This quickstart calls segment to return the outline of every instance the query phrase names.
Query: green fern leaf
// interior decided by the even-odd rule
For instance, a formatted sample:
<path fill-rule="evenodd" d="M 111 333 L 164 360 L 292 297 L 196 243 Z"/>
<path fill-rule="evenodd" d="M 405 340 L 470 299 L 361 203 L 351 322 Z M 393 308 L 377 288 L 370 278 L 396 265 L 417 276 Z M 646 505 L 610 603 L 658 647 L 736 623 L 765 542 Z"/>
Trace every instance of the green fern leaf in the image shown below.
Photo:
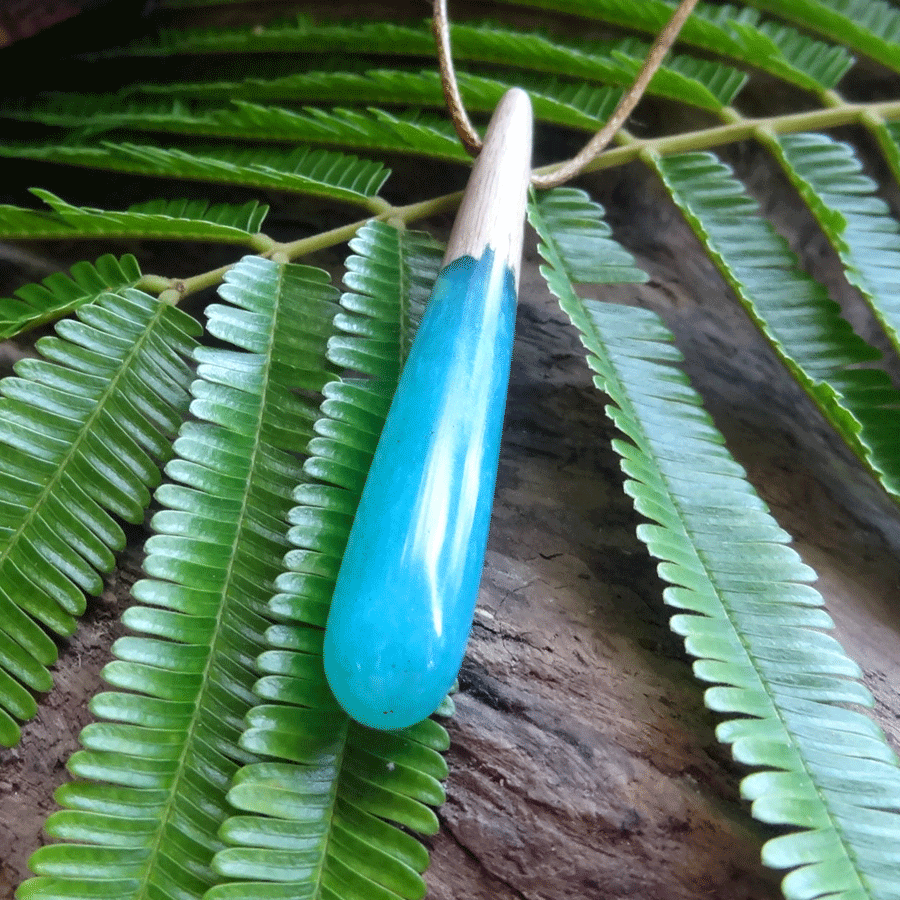
<path fill-rule="evenodd" d="M 28 239 L 78 237 L 78 231 L 68 224 L 59 216 L 45 210 L 36 210 L 5 204 L 0 206 L 0 233 L 6 239 Z"/>
<path fill-rule="evenodd" d="M 324 143 L 357 149 L 401 152 L 427 156 L 450 161 L 467 162 L 469 158 L 465 150 L 461 147 L 452 125 L 445 116 L 436 117 L 395 115 L 377 109 L 364 113 L 348 109 L 326 110 L 311 108 L 303 113 L 236 100 L 236 111 L 217 116 L 225 134 L 243 139 L 285 140 L 310 143 Z"/>
<path fill-rule="evenodd" d="M 175 133 L 252 141 L 278 141 L 419 154 L 454 161 L 468 161 L 468 156 L 456 137 L 452 125 L 446 117 L 396 116 L 377 110 L 363 112 L 346 109 L 309 108 L 302 112 L 237 99 L 227 108 L 193 110 L 177 99 L 171 102 L 138 103 L 132 100 L 117 104 L 117 98 L 56 95 L 50 105 L 36 105 L 18 113 L 18 117 L 71 128 L 83 128 L 90 132 L 118 129 Z"/>
<path fill-rule="evenodd" d="M 856 335 L 821 285 L 800 272 L 787 245 L 758 213 L 757 206 L 727 167 L 711 154 L 697 153 L 651 160 L 721 273 L 787 367 L 855 453 L 893 496 L 900 498 L 900 456 L 894 449 L 894 418 L 900 399 L 883 370 L 855 367 L 879 358 L 878 352 Z"/>
<path fill-rule="evenodd" d="M 232 228 L 253 235 L 260 232 L 269 210 L 268 206 L 252 201 L 242 204 L 209 204 L 206 200 L 168 199 L 164 200 L 152 200 L 133 205 L 127 209 L 129 213 L 164 216 L 179 219 L 204 222 L 227 228 Z"/>
<path fill-rule="evenodd" d="M 842 46 L 832 46 L 813 39 L 801 32 L 782 24 L 768 21 L 760 24 L 757 34 L 744 24 L 732 23 L 729 27 L 739 34 L 752 54 L 758 53 L 761 58 L 768 52 L 770 58 L 775 57 L 774 47 L 793 71 L 800 73 L 800 78 L 792 77 L 780 66 L 761 66 L 774 74 L 813 91 L 834 89 L 854 63 L 853 56 Z"/>
<path fill-rule="evenodd" d="M 104 55 L 148 57 L 163 57 L 186 54 L 227 53 L 323 53 L 342 52 L 355 55 L 364 43 L 374 53 L 430 56 L 434 54 L 426 29 L 387 22 L 321 25 L 308 16 L 298 15 L 294 21 L 270 23 L 250 30 L 243 28 L 206 28 L 184 29 L 163 28 L 153 36 L 105 51 Z"/>
<path fill-rule="evenodd" d="M 241 205 L 222 204 L 211 206 L 204 201 L 153 201 L 119 212 L 72 206 L 48 191 L 32 189 L 33 194 L 46 202 L 53 211 L 54 215 L 8 206 L 0 206 L 0 235 L 9 238 L 46 238 L 100 236 L 115 238 L 134 237 L 180 240 L 198 240 L 245 244 L 259 231 L 268 209 L 254 201 Z"/>
<path fill-rule="evenodd" d="M 475 26 L 456 25 L 452 29 L 454 53 L 461 59 L 505 65 L 514 59 L 517 67 L 573 78 L 581 78 L 606 84 L 627 86 L 632 83 L 645 59 L 648 47 L 638 41 L 627 40 L 605 46 L 586 42 L 567 46 L 539 35 L 516 32 L 487 25 Z M 705 108 L 716 110 L 731 103 L 745 82 L 746 76 L 720 63 L 676 56 L 655 75 L 648 92 Z"/>
<path fill-rule="evenodd" d="M 256 29 L 164 31 L 149 41 L 138 42 L 116 53 L 161 56 L 184 53 L 263 52 L 370 54 L 433 57 L 433 39 L 427 27 L 413 27 L 381 22 L 362 22 L 351 25 L 319 25 L 301 17 L 296 23 L 272 25 Z M 632 40 L 605 45 L 597 43 L 564 44 L 541 35 L 512 31 L 488 24 L 479 26 L 456 25 L 450 30 L 456 59 L 507 66 L 514 62 L 518 69 L 547 73 L 570 79 L 577 78 L 625 87 L 633 82 L 646 54 L 646 46 Z M 720 63 L 700 67 L 690 76 L 664 66 L 652 80 L 649 92 L 715 111 L 731 103 L 746 79 L 742 73 Z"/>
<path fill-rule="evenodd" d="M 635 266 L 633 257 L 611 238 L 611 230 L 601 218 L 601 208 L 580 189 L 561 187 L 540 196 L 540 219 L 552 230 L 555 243 L 566 260 L 567 272 L 576 283 L 606 283 L 613 284 L 647 282 L 647 275 Z M 536 200 L 532 192 L 529 209 L 536 210 Z"/>
<path fill-rule="evenodd" d="M 187 406 L 186 388 L 191 374 L 182 357 L 191 351 L 199 325 L 183 313 L 140 292 L 127 289 L 121 295 L 105 294 L 77 310 L 78 321 L 64 320 L 57 324 L 58 337 L 41 338 L 36 345 L 44 359 L 26 359 L 16 363 L 17 376 L 0 381 L 0 585 L 0 606 L 4 613 L 0 627 L 0 665 L 8 676 L 37 691 L 47 691 L 52 683 L 46 667 L 56 659 L 56 647 L 37 623 L 61 635 L 71 634 L 85 606 L 84 592 L 98 594 L 102 588 L 101 574 L 113 569 L 115 552 L 124 546 L 124 534 L 111 513 L 131 522 L 142 522 L 152 487 L 159 481 L 158 463 L 170 454 L 169 436 L 175 432 Z M 21 697 L 0 691 L 0 704 L 16 715 L 21 709 Z M 19 736 L 4 713 L 0 740 L 12 744 Z"/>
<path fill-rule="evenodd" d="M 93 302 L 103 293 L 119 293 L 137 284 L 142 276 L 136 259 L 129 254 L 118 259 L 107 253 L 93 265 L 87 262 L 76 263 L 68 274 L 56 273 L 47 278 L 40 284 L 27 285 L 17 290 L 12 298 L 0 299 L 0 340 L 4 340 L 75 311 L 80 305 Z"/>
<path fill-rule="evenodd" d="M 405 360 L 440 267 L 439 251 L 433 240 L 423 233 L 410 231 L 404 234 L 400 244 L 395 229 L 374 225 L 362 230 L 350 247 L 358 252 L 348 258 L 344 282 L 348 290 L 341 296 L 343 311 L 334 320 L 340 332 L 333 337 L 329 347 L 330 359 L 342 367 L 386 379 L 386 383 L 395 382 L 399 376 L 398 368 Z M 403 302 L 397 302 L 398 290 Z"/>
<path fill-rule="evenodd" d="M 81 731 L 83 750 L 72 755 L 68 767 L 81 780 L 65 786 L 59 799 L 66 808 L 49 818 L 47 833 L 66 842 L 39 849 L 29 864 L 39 877 L 24 885 L 23 897 L 117 896 L 199 896 L 218 879 L 208 866 L 219 844 L 214 833 L 228 811 L 224 793 L 239 764 L 254 759 L 237 747 L 243 719 L 253 702 L 254 656 L 265 648 L 265 602 L 288 545 L 285 534 L 293 487 L 301 476 L 300 450 L 311 435 L 316 408 L 295 391 L 317 392 L 332 375 L 324 357 L 337 297 L 324 271 L 247 257 L 229 272 L 220 294 L 231 303 L 207 306 L 209 333 L 232 346 L 228 349 L 197 348 L 198 380 L 193 383 L 191 411 L 199 421 L 183 425 L 167 473 L 174 479 L 156 492 L 165 509 L 155 515 L 144 569 L 150 577 L 134 585 L 134 596 L 146 605 L 128 608 L 122 621 L 140 636 L 122 638 L 113 646 L 116 659 L 103 672 L 116 691 L 96 696 L 92 711 L 102 719 Z"/>
<path fill-rule="evenodd" d="M 187 150 L 124 143 L 99 146 L 49 143 L 0 147 L 0 157 L 33 159 L 144 175 L 244 185 L 260 188 L 270 188 L 364 205 L 377 194 L 390 173 L 382 164 L 336 152 L 299 148 L 290 150 L 230 148 L 226 146 L 197 146 Z"/>
<path fill-rule="evenodd" d="M 698 3 L 679 35 L 679 41 L 736 60 L 811 91 L 833 88 L 852 65 L 853 58 L 842 46 L 831 46 L 778 23 L 760 20 L 760 16 L 752 10 L 730 4 L 716 5 Z M 677 4 L 663 0 L 646 0 L 638 5 L 625 0 L 504 0 L 598 20 L 629 29 L 635 28 L 657 35 L 671 17 Z"/>
<path fill-rule="evenodd" d="M 36 122 L 63 128 L 82 128 L 90 134 L 117 128 L 135 127 L 146 130 L 171 130 L 171 122 L 180 120 L 189 121 L 197 116 L 193 107 L 179 97 L 139 101 L 129 98 L 121 98 L 113 94 L 85 94 L 54 92 L 34 102 L 16 101 L 0 109 L 0 115 L 7 119 Z"/>
<path fill-rule="evenodd" d="M 233 881 L 212 889 L 207 898 L 338 897 L 421 898 L 426 890 L 420 874 L 427 864 L 427 853 L 412 837 L 388 823 L 392 821 L 416 832 L 435 833 L 438 821 L 428 806 L 442 803 L 446 764 L 436 751 L 447 748 L 447 733 L 431 719 L 398 733 L 378 733 L 349 722 L 328 691 L 322 668 L 322 633 L 338 567 L 367 470 L 399 373 L 402 350 L 439 264 L 439 250 L 429 237 L 374 223 L 363 228 L 351 243 L 342 314 L 334 321 L 348 333 L 331 341 L 328 355 L 337 366 L 351 366 L 371 379 L 330 383 L 304 469 L 308 479 L 296 490 L 289 537 L 294 547 L 284 560 L 289 570 L 276 581 L 280 591 L 270 603 L 270 613 L 283 621 L 268 632 L 272 648 L 257 660 L 263 675 L 255 689 L 265 702 L 250 713 L 241 745 L 248 751 L 275 759 L 245 766 L 235 780 L 228 800 L 243 813 L 227 821 L 221 833 L 232 846 L 215 856 L 216 870 Z M 315 739 L 311 741 L 309 722 L 315 723 Z"/>
<path fill-rule="evenodd" d="M 878 185 L 863 173 L 861 163 L 850 146 L 823 135 L 797 134 L 772 139 L 769 143 L 844 264 L 845 275 L 867 301 L 896 348 L 900 349 L 900 298 L 896 293 L 900 263 L 900 224 L 891 216 L 887 204 L 876 195 Z"/>
<path fill-rule="evenodd" d="M 795 22 L 803 28 L 819 33 L 849 49 L 871 57 L 893 71 L 900 71 L 900 10 L 883 0 L 798 0 L 787 4 L 774 0 L 752 0 L 753 5 Z"/>
<path fill-rule="evenodd" d="M 307 103 L 312 101 L 366 104 L 393 104 L 416 108 L 429 107 L 444 109 L 445 103 L 438 73 L 430 70 L 415 72 L 382 69 L 364 72 L 324 72 L 298 73 L 274 79 L 249 78 L 243 81 L 182 83 L 170 85 L 138 84 L 130 87 L 126 94 L 165 94 L 173 107 L 179 98 L 197 99 L 207 103 L 237 100 L 256 102 L 290 101 Z M 516 81 L 530 92 L 536 119 L 563 126 L 594 130 L 609 116 L 621 95 L 621 90 L 554 78 L 526 77 Z M 458 72 L 458 83 L 467 108 L 484 112 L 492 112 L 503 95 L 513 84 L 493 79 Z M 123 99 L 117 97 L 106 106 L 119 106 Z"/>
<path fill-rule="evenodd" d="M 787 545 L 789 537 L 774 521 L 746 479 L 685 376 L 673 365 L 681 358 L 660 318 L 650 311 L 582 300 L 571 284 L 586 277 L 584 254 L 573 257 L 558 237 L 569 229 L 556 215 L 553 196 L 530 206 L 530 217 L 541 239 L 542 273 L 582 337 L 597 386 L 612 398 L 606 412 L 628 439 L 614 441 L 636 509 L 657 524 L 640 524 L 637 534 L 660 561 L 659 575 L 671 585 L 663 594 L 667 603 L 685 611 L 672 617 L 671 628 L 684 637 L 697 677 L 714 685 L 704 695 L 709 708 L 733 716 L 718 726 L 717 737 L 731 745 L 736 760 L 762 769 L 742 781 L 742 795 L 753 802 L 753 814 L 762 821 L 802 829 L 773 839 L 762 850 L 766 864 L 791 870 L 781 885 L 788 900 L 826 896 L 842 900 L 896 897 L 900 887 L 895 848 L 900 837 L 900 766 L 874 721 L 842 704 L 874 705 L 871 696 L 858 679 L 862 673 L 824 629 L 832 627 L 819 594 L 805 584 L 815 575 Z M 602 281 L 608 272 L 601 256 L 597 261 L 595 276 Z"/>

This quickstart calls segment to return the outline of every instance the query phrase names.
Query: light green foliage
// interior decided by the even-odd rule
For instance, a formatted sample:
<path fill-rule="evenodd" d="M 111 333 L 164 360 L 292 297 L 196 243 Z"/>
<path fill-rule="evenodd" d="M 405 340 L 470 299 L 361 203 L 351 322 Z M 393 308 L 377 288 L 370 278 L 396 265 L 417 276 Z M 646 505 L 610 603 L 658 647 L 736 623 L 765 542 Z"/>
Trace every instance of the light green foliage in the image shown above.
<path fill-rule="evenodd" d="M 253 701 L 254 657 L 266 648 L 265 631 L 270 623 L 262 599 L 279 572 L 287 543 L 281 526 L 302 467 L 295 449 L 310 432 L 315 409 L 295 394 L 296 389 L 319 390 L 330 375 L 324 355 L 336 298 L 324 271 L 248 257 L 231 271 L 219 293 L 228 303 L 207 306 L 208 332 L 226 343 L 226 349 L 196 348 L 197 378 L 191 386 L 193 420 L 182 425 L 167 472 L 171 480 L 156 492 L 164 508 L 151 519 L 155 534 L 147 542 L 146 578 L 132 589 L 140 604 L 127 610 L 124 623 L 140 636 L 121 638 L 113 648 L 116 659 L 105 668 L 104 679 L 118 691 L 98 694 L 92 708 L 100 720 L 81 731 L 82 750 L 72 756 L 68 767 L 79 780 L 66 786 L 60 799 L 65 809 L 47 821 L 48 833 L 71 843 L 54 844 L 36 853 L 30 864 L 39 877 L 27 885 L 27 897 L 78 896 L 86 883 L 103 894 L 115 884 L 118 898 L 142 896 L 145 891 L 200 895 L 217 881 L 209 866 L 219 841 L 196 842 L 195 834 L 206 832 L 211 840 L 227 813 L 226 790 L 240 763 L 255 759 L 236 752 L 238 736 Z M 115 809 L 97 809 L 97 786 L 116 785 Z M 108 848 L 102 857 L 89 846 Z M 122 851 L 112 859 L 108 847 Z"/>
<path fill-rule="evenodd" d="M 105 293 L 117 293 L 128 287 L 134 287 L 142 276 L 137 260 L 129 254 L 119 259 L 107 253 L 94 264 L 81 262 L 72 267 L 70 275 L 59 273 L 49 276 L 40 284 L 29 284 L 17 290 L 12 298 L 0 299 L 0 338 L 5 339 L 48 321 L 53 321 L 71 312 L 84 303 L 92 302 Z M 42 221 L 49 221 L 51 217 L 30 211 L 16 210 L 14 214 L 29 223 L 35 215 Z"/>
<path fill-rule="evenodd" d="M 754 0 L 753 5 L 789 17 L 800 26 L 811 29 L 832 40 L 842 43 L 851 50 L 869 56 L 888 68 L 896 71 L 900 70 L 900 11 L 885 0 L 801 0 L 783 5 L 777 0 Z"/>
<path fill-rule="evenodd" d="M 260 230 L 269 208 L 254 201 L 238 206 L 226 204 L 211 205 L 204 201 L 150 201 L 121 212 L 114 212 L 73 206 L 48 191 L 35 189 L 31 192 L 46 203 L 55 215 L 8 206 L 0 206 L 0 234 L 8 238 L 47 238 L 99 236 L 114 238 L 137 236 L 147 238 L 205 240 L 228 243 L 245 243 Z"/>
<path fill-rule="evenodd" d="M 108 254 L 21 288 L 0 303 L 0 338 L 26 342 L 29 329 L 56 325 L 0 384 L 0 744 L 13 745 L 49 687 L 59 636 L 69 635 L 126 541 L 124 523 L 142 523 L 156 488 L 146 562 L 100 693 L 46 830 L 57 841 L 38 850 L 18 898 L 408 900 L 424 896 L 428 852 L 416 836 L 437 831 L 449 737 L 433 718 L 401 733 L 375 734 L 350 722 L 330 695 L 321 666 L 322 632 L 347 536 L 391 395 L 439 266 L 441 249 L 411 222 L 451 210 L 468 161 L 446 116 L 427 23 L 300 19 L 227 28 L 172 28 L 103 53 L 102 66 L 125 60 L 135 80 L 102 94 L 63 90 L 3 101 L 0 155 L 8 166 L 78 167 L 121 204 L 37 188 L 0 207 L 3 239 L 102 239 L 142 253 L 137 239 L 237 245 L 259 253 L 202 274 L 143 274 L 135 256 Z M 645 520 L 638 531 L 668 585 L 660 599 L 679 610 L 672 618 L 736 762 L 754 769 L 740 783 L 755 818 L 781 829 L 763 847 L 763 861 L 786 872 L 782 891 L 791 900 L 886 900 L 900 896 L 900 768 L 875 721 L 859 669 L 834 638 L 813 578 L 738 466 L 681 370 L 672 337 L 651 311 L 580 299 L 577 283 L 620 284 L 645 280 L 586 193 L 570 186 L 530 199 L 546 282 L 580 334 L 616 427 L 626 491 Z M 715 147 L 752 139 L 784 170 L 794 203 L 805 205 L 896 350 L 899 346 L 900 227 L 891 196 L 867 171 L 900 181 L 900 94 L 879 103 L 848 103 L 856 54 L 898 71 L 900 9 L 881 0 L 751 0 L 750 5 L 700 2 L 650 89 L 651 101 L 595 168 L 635 162 L 651 173 L 785 366 L 892 500 L 900 502 L 899 393 L 822 285 L 806 272 Z M 606 121 L 675 6 L 675 0 L 505 0 L 491 8 L 499 21 L 458 23 L 451 34 L 462 94 L 478 125 L 510 85 L 524 86 L 532 95 L 540 153 Z M 348 242 L 340 301 L 328 274 L 294 260 Z M 743 87 L 756 79 L 793 111 L 748 119 Z M 205 306 L 206 331 L 172 304 L 216 285 L 221 299 Z M 866 149 L 822 132 L 850 123 L 866 134 Z M 219 0 L 160 0 L 174 23 L 179 9 L 215 6 Z M 543 30 L 510 25 L 538 12 Z M 152 199 L 162 178 L 174 183 L 165 200 Z M 215 203 L 203 199 L 204 184 L 220 185 Z"/>
<path fill-rule="evenodd" d="M 778 354 L 824 414 L 892 495 L 900 497 L 900 453 L 893 437 L 896 431 L 894 411 L 900 408 L 900 395 L 882 370 L 859 367 L 881 355 L 854 332 L 822 285 L 803 273 L 784 241 L 756 210 L 756 205 L 725 165 L 712 155 L 698 153 L 655 160 L 656 168 L 725 279 Z"/>
<path fill-rule="evenodd" d="M 322 26 L 300 17 L 297 22 L 252 30 L 163 32 L 158 38 L 126 48 L 125 53 L 164 55 L 177 53 L 260 52 L 327 53 L 405 55 L 431 55 L 433 44 L 428 28 L 382 23 Z M 458 59 L 498 65 L 609 84 L 627 85 L 632 82 L 646 53 L 647 46 L 633 39 L 618 43 L 580 43 L 553 41 L 539 34 L 517 32 L 485 24 L 481 26 L 454 25 L 451 30 L 454 54 Z M 739 71 L 723 64 L 697 59 L 676 57 L 654 77 L 651 92 L 712 110 L 730 103 L 745 80 Z"/>
<path fill-rule="evenodd" d="M 306 72 L 268 79 L 254 78 L 241 81 L 200 83 L 192 82 L 161 86 L 151 83 L 133 86 L 124 94 L 96 98 L 92 121 L 108 110 L 114 116 L 137 95 L 151 97 L 162 94 L 172 99 L 166 107 L 156 107 L 157 114 L 165 115 L 167 109 L 175 110 L 179 97 L 207 103 L 242 100 L 260 104 L 311 102 L 399 104 L 444 109 L 439 73 L 432 70 L 414 71 L 379 69 L 359 73 L 334 71 Z M 613 88 L 580 82 L 529 75 L 519 82 L 528 89 L 537 116 L 546 122 L 594 131 L 612 111 L 621 92 Z M 467 109 L 491 112 L 509 85 L 494 79 L 459 72 L 458 81 Z M 59 116 L 68 115 L 71 107 L 64 101 L 59 107 Z M 29 117 L 38 114 L 30 108 L 23 113 Z M 136 112 L 133 117 L 135 124 L 140 124 L 140 115 Z M 79 125 L 87 118 L 77 112 Z M 144 103 L 143 109 L 154 110 L 150 103 Z M 7 115 L 15 116 L 14 109 L 7 109 Z"/>
<path fill-rule="evenodd" d="M 14 719 L 33 716 L 34 704 L 18 685 L 45 692 L 52 684 L 47 667 L 56 660 L 56 647 L 38 624 L 60 635 L 72 634 L 85 607 L 84 592 L 99 594 L 103 575 L 114 567 L 114 552 L 121 549 L 126 538 L 114 517 L 140 523 L 160 475 L 158 466 L 170 453 L 169 439 L 188 410 L 186 389 L 191 375 L 183 357 L 190 353 L 200 326 L 181 312 L 127 287 L 119 294 L 101 294 L 78 309 L 78 318 L 59 321 L 56 337 L 43 337 L 36 343 L 41 358 L 20 360 L 15 375 L 0 382 L 0 479 L 0 608 L 0 742 L 10 746 L 19 739 Z"/>
<path fill-rule="evenodd" d="M 295 149 L 260 150 L 231 147 L 193 145 L 190 150 L 127 143 L 92 145 L 37 143 L 23 146 L 0 146 L 0 157 L 32 159 L 137 174 L 275 189 L 361 204 L 376 194 L 390 172 L 380 163 L 336 152 L 303 148 Z"/>
<path fill-rule="evenodd" d="M 833 88 L 852 65 L 852 56 L 843 48 L 812 39 L 800 31 L 761 17 L 755 10 L 731 4 L 715 5 L 700 2 L 678 37 L 682 42 L 744 63 L 769 73 L 780 79 L 814 91 L 820 88 Z M 583 16 L 627 28 L 637 28 L 655 35 L 662 29 L 676 7 L 672 0 L 647 0 L 638 4 L 625 0 L 523 0 L 525 5 Z M 514 4 L 519 0 L 503 0 Z"/>
<path fill-rule="evenodd" d="M 255 141 L 287 141 L 311 144 L 340 144 L 347 147 L 420 154 L 441 159 L 465 160 L 468 156 L 456 140 L 452 125 L 443 117 L 397 116 L 383 110 L 368 113 L 348 109 L 296 111 L 235 99 L 223 109 L 192 109 L 179 100 L 172 102 L 138 103 L 132 100 L 117 104 L 105 96 L 72 98 L 59 94 L 44 110 L 32 109 L 19 113 L 18 117 L 66 127 L 82 127 L 91 134 L 119 129 L 198 135 L 213 138 L 229 137 Z M 261 160 L 251 162 L 258 166 L 267 164 Z"/>
<path fill-rule="evenodd" d="M 820 595 L 807 585 L 816 575 L 787 544 L 791 538 L 774 521 L 730 454 L 696 392 L 674 364 L 681 359 L 670 334 L 654 312 L 581 300 L 572 282 L 607 282 L 610 274 L 603 255 L 586 255 L 553 194 L 531 205 L 530 216 L 542 242 L 539 247 L 549 287 L 580 332 L 597 385 L 612 399 L 606 412 L 628 440 L 613 442 L 628 478 L 624 488 L 651 523 L 638 526 L 638 535 L 659 560 L 659 576 L 670 584 L 663 599 L 684 612 L 672 617 L 672 628 L 684 637 L 698 678 L 716 685 L 705 692 L 706 705 L 728 716 L 716 729 L 719 739 L 732 744 L 736 760 L 765 770 L 744 779 L 741 789 L 762 821 L 806 829 L 773 840 L 762 849 L 768 865 L 793 870 L 782 886 L 788 898 L 817 896 L 841 889 L 840 896 L 894 896 L 900 888 L 900 874 L 857 823 L 875 818 L 880 847 L 895 846 L 900 836 L 900 761 L 869 717 L 845 709 L 845 704 L 874 705 L 858 667 L 824 631 L 833 627 Z M 584 200 L 581 231 L 592 216 L 602 231 L 601 210 Z"/>
<path fill-rule="evenodd" d="M 796 134 L 773 139 L 772 148 L 792 182 L 806 202 L 843 263 L 846 276 L 865 298 L 895 347 L 900 349 L 900 296 L 896 291 L 900 269 L 900 224 L 891 215 L 887 203 L 879 197 L 877 184 L 863 172 L 861 164 L 852 147 L 821 134 Z"/>
<path fill-rule="evenodd" d="M 321 417 L 316 421 L 302 480 L 293 495 L 297 504 L 288 514 L 290 550 L 268 612 L 280 622 L 268 632 L 271 649 L 257 659 L 262 676 L 255 689 L 264 702 L 249 713 L 241 747 L 279 762 L 246 765 L 235 780 L 228 799 L 243 815 L 228 821 L 222 834 L 233 847 L 216 855 L 216 871 L 238 882 L 213 889 L 209 897 L 269 898 L 271 881 L 284 886 L 284 896 L 339 896 L 345 882 L 362 896 L 419 898 L 426 890 L 420 875 L 428 856 L 408 835 L 379 820 L 385 817 L 416 832 L 436 832 L 437 818 L 424 804 L 441 804 L 446 765 L 436 750 L 446 748 L 447 734 L 431 719 L 400 732 L 378 734 L 348 721 L 327 689 L 321 663 L 322 631 L 340 559 L 387 406 L 400 372 L 401 347 L 410 321 L 418 319 L 429 274 L 436 274 L 439 250 L 428 237 L 378 224 L 365 227 L 352 242 L 342 312 L 334 321 L 340 332 L 329 343 L 329 360 L 374 379 L 338 381 L 325 386 Z"/>

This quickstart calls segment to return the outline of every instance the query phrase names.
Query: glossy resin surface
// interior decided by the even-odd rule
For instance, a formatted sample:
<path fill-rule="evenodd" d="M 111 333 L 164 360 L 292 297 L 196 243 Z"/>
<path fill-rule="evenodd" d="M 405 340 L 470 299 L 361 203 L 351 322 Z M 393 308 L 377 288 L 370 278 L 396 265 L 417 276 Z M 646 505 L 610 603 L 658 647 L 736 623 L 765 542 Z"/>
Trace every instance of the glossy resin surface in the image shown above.
<path fill-rule="evenodd" d="M 364 490 L 337 581 L 325 637 L 324 664 L 329 683 L 341 706 L 358 722 L 381 729 L 398 729 L 420 721 L 435 710 L 453 683 L 464 655 L 479 587 L 493 499 L 512 348 L 516 300 L 513 274 L 490 248 L 478 261 L 467 255 L 449 263 L 439 275 L 402 374 Z"/>

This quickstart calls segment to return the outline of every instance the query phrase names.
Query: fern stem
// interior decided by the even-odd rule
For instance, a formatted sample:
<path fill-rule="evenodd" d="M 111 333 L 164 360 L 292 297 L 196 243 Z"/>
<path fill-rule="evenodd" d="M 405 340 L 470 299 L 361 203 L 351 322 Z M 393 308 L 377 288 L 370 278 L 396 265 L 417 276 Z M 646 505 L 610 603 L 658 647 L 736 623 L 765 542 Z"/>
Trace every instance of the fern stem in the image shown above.
<path fill-rule="evenodd" d="M 275 247 L 277 242 L 269 236 L 263 233 L 256 233 L 250 240 L 250 247 L 261 255 L 264 255 Z"/>
<path fill-rule="evenodd" d="M 292 261 L 315 252 L 329 248 L 348 241 L 369 221 L 389 221 L 396 225 L 408 223 L 454 209 L 461 200 L 462 192 L 458 191 L 428 200 L 397 207 L 385 203 L 384 209 L 376 216 L 370 217 L 311 236 L 285 243 L 278 243 L 261 234 L 254 237 L 260 238 L 261 255 L 268 258 L 277 257 L 279 261 Z M 171 278 L 155 275 L 144 275 L 139 284 L 142 290 L 158 295 L 167 290 L 176 291 L 178 300 L 207 288 L 214 287 L 221 283 L 225 275 L 236 263 L 183 279 Z"/>
<path fill-rule="evenodd" d="M 164 291 L 172 288 L 172 279 L 163 276 L 151 275 L 143 275 L 135 285 L 135 288 L 150 294 L 159 295 Z"/>
<path fill-rule="evenodd" d="M 900 101 L 865 104 L 846 103 L 834 92 L 828 92 L 822 101 L 837 104 L 826 108 L 773 117 L 745 118 L 730 106 L 721 111 L 726 123 L 690 132 L 655 138 L 637 138 L 623 131 L 619 132 L 620 146 L 602 153 L 583 168 L 585 172 L 599 171 L 626 164 L 640 158 L 662 156 L 711 148 L 767 134 L 782 134 L 827 129 L 850 124 L 860 124 L 871 129 L 873 123 L 900 119 Z M 394 206 L 380 198 L 371 198 L 370 205 L 375 215 L 311 236 L 285 243 L 277 243 L 264 234 L 254 235 L 254 249 L 267 258 L 278 252 L 281 258 L 293 261 L 306 255 L 344 243 L 353 237 L 363 225 L 372 220 L 409 223 L 455 209 L 461 198 L 461 191 L 402 206 Z M 232 265 L 226 266 L 185 279 L 170 279 L 154 275 L 145 275 L 140 284 L 141 289 L 156 293 L 169 289 L 176 289 L 182 298 L 206 288 L 217 286 Z M 556 170 L 558 163 L 536 168 L 533 174 L 540 175 Z"/>
<path fill-rule="evenodd" d="M 706 149 L 753 137 L 758 128 L 772 133 L 781 134 L 827 129 L 854 124 L 864 124 L 872 115 L 888 120 L 897 120 L 900 116 L 900 101 L 888 101 L 883 103 L 865 104 L 843 103 L 838 106 L 773 117 L 745 118 L 732 109 L 735 121 L 690 132 L 656 138 L 637 139 L 632 143 L 605 152 L 586 167 L 584 171 L 597 171 L 628 163 L 648 152 L 660 156 Z M 550 171 L 553 166 L 544 166 L 536 172 Z"/>
<path fill-rule="evenodd" d="M 225 274 L 233 268 L 236 263 L 232 263 L 204 273 L 184 279 L 170 279 L 168 287 L 178 293 L 180 299 L 204 289 L 218 286 L 224 278 Z"/>

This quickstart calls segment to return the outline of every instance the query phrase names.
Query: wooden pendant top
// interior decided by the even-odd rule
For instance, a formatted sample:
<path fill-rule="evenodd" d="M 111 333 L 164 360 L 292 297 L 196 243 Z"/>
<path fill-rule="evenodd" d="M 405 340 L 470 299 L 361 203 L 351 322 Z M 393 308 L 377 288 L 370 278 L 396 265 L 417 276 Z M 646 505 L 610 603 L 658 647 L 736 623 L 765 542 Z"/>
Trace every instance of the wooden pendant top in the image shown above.
<path fill-rule="evenodd" d="M 518 284 L 524 228 L 525 208 L 531 169 L 533 118 L 529 96 L 523 89 L 513 88 L 503 96 L 490 121 L 482 150 L 475 162 L 448 244 L 444 265 L 466 254 L 478 260 L 488 247 L 494 249 L 497 259 L 505 261 Z"/>

